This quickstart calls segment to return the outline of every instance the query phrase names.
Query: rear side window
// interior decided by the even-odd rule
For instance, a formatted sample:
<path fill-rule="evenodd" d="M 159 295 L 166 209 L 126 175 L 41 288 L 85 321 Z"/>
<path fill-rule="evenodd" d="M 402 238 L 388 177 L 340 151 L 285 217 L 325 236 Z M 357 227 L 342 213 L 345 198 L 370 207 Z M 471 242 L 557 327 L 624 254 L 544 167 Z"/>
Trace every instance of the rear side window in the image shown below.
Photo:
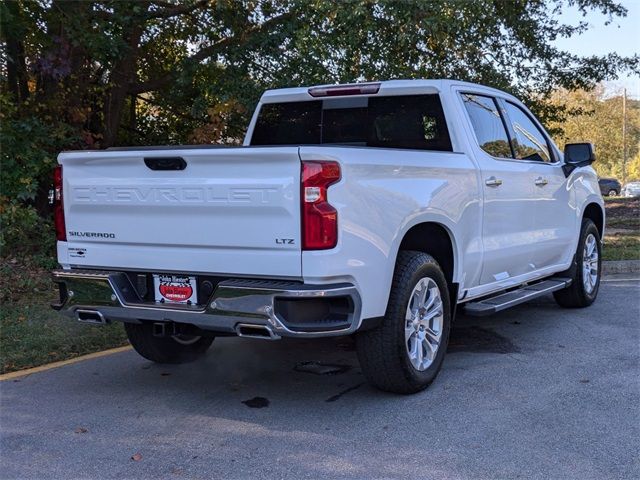
<path fill-rule="evenodd" d="M 368 144 L 371 146 L 393 148 L 403 148 L 446 151 L 452 151 L 449 135 L 439 97 L 435 95 L 425 95 L 421 96 L 383 97 L 371 100 L 369 110 L 369 135 Z"/>
<path fill-rule="evenodd" d="M 526 113 L 519 107 L 506 101 L 506 107 L 507 115 L 511 124 L 513 132 L 515 136 L 512 141 L 515 158 L 529 160 L 534 160 L 548 162 L 552 161 L 547 140 L 541 131 Z"/>
<path fill-rule="evenodd" d="M 513 158 L 508 136 L 505 126 L 494 99 L 489 97 L 473 94 L 463 93 L 462 97 L 465 107 L 470 117 L 471 123 L 481 148 L 486 152 L 494 157 L 507 158 Z"/>
<path fill-rule="evenodd" d="M 294 145 L 327 144 L 446 151 L 452 151 L 450 139 L 439 95 L 423 95 L 376 97 L 356 97 L 300 102 L 265 104 L 261 107 L 251 141 L 251 145 Z"/>

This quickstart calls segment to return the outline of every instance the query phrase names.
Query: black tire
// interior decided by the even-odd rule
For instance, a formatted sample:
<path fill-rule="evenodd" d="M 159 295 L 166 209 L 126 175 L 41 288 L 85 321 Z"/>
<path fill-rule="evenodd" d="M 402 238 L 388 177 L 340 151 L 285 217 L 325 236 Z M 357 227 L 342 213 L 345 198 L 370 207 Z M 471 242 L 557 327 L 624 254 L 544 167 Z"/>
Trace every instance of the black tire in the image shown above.
<path fill-rule="evenodd" d="M 411 251 L 401 251 L 398 256 L 386 314 L 381 324 L 374 329 L 360 332 L 356 335 L 356 348 L 363 374 L 370 384 L 381 390 L 395 393 L 408 394 L 421 391 L 434 381 L 439 371 L 448 345 L 451 321 L 451 307 L 446 279 L 439 265 L 431 256 L 421 252 Z M 438 349 L 432 362 L 425 370 L 421 371 L 412 366 L 407 349 L 405 337 L 406 313 L 412 291 L 423 277 L 428 277 L 434 281 L 438 287 L 442 301 L 443 315 L 442 331 Z"/>
<path fill-rule="evenodd" d="M 180 343 L 171 336 L 153 336 L 152 324 L 146 323 L 137 324 L 131 323 L 125 323 L 125 330 L 129 340 L 134 349 L 142 356 L 147 359 L 154 362 L 164 364 L 176 364 L 192 362 L 204 355 L 214 340 L 214 336 L 200 337 L 197 341 L 188 344 Z"/>
<path fill-rule="evenodd" d="M 583 219 L 581 229 L 580 236 L 576 253 L 574 257 L 574 263 L 570 269 L 559 276 L 568 276 L 572 281 L 571 285 L 567 288 L 553 293 L 556 302 L 561 306 L 565 308 L 583 308 L 591 305 L 595 300 L 598 293 L 602 268 L 602 257 L 600 235 L 598 230 L 592 220 L 588 219 Z M 585 243 L 590 234 L 596 238 L 596 246 L 598 257 L 598 263 L 597 279 L 595 286 L 591 292 L 587 291 L 584 282 L 582 264 L 583 266 Z"/>
<path fill-rule="evenodd" d="M 619 195 L 618 194 L 618 192 L 616 190 L 612 189 L 610 191 L 609 189 L 608 196 L 610 197 Z"/>

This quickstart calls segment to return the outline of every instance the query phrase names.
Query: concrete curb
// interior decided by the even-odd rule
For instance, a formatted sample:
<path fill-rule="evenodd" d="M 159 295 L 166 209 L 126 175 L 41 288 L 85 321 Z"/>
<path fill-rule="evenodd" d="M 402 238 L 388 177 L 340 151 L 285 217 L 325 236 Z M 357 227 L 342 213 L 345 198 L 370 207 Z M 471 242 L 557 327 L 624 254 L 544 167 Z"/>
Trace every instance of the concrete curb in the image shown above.
<path fill-rule="evenodd" d="M 602 261 L 603 274 L 633 273 L 640 272 L 640 260 L 625 260 L 621 261 Z"/>

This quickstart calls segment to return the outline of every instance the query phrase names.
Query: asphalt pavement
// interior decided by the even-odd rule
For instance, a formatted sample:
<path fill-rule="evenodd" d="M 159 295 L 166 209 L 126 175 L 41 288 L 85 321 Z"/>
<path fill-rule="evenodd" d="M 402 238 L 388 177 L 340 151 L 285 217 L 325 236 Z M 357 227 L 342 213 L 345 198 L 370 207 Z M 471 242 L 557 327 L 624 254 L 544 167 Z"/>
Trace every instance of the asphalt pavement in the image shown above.
<path fill-rule="evenodd" d="M 550 296 L 488 318 L 460 318 L 455 326 L 442 372 L 431 387 L 417 395 L 401 396 L 379 392 L 365 384 L 350 339 L 261 341 L 233 338 L 217 338 L 205 359 L 192 365 L 157 366 L 129 351 L 0 382 L 0 477 L 37 479 L 108 478 L 287 478 L 348 478 L 499 479 L 503 478 L 580 479 L 640 478 L 640 282 L 626 274 L 610 277 L 602 284 L 599 299 L 590 309 L 561 310 Z"/>

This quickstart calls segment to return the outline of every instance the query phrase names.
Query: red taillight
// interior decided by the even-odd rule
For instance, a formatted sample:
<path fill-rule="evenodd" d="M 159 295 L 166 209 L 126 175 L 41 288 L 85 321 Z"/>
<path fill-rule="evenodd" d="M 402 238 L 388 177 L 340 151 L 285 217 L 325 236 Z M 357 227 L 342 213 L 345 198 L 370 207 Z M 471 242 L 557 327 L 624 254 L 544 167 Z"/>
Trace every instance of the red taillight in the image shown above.
<path fill-rule="evenodd" d="M 340 180 L 341 175 L 339 163 L 331 161 L 302 161 L 302 189 L 301 193 L 302 211 L 302 231 L 303 235 L 302 246 L 303 250 L 310 250 L 331 249 L 337 245 L 337 211 L 327 200 L 327 188 Z"/>
<path fill-rule="evenodd" d="M 62 166 L 59 165 L 55 167 L 53 179 L 54 181 L 54 188 L 52 198 L 54 209 L 54 219 L 57 241 L 66 241 L 66 230 L 64 213 L 63 194 L 63 175 Z"/>
<path fill-rule="evenodd" d="M 343 96 L 365 94 L 377 94 L 380 87 L 380 83 L 362 83 L 358 84 L 338 85 L 333 86 L 313 87 L 308 89 L 308 93 L 313 97 Z"/>

